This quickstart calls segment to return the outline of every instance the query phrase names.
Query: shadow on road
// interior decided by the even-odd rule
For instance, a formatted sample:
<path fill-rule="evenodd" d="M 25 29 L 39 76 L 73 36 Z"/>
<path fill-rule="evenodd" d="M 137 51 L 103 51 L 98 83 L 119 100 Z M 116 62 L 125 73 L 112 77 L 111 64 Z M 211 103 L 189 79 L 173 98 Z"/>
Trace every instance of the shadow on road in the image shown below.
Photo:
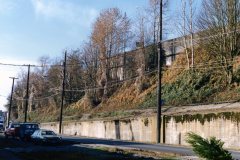
<path fill-rule="evenodd" d="M 1 160 L 27 160 L 25 159 L 34 160 L 79 160 L 80 157 L 83 160 L 113 160 L 111 159 L 118 160 L 123 160 L 127 159 L 132 160 L 153 160 L 153 158 L 139 157 L 132 153 L 126 153 L 125 151 L 117 149 L 113 150 L 110 152 L 103 148 L 90 148 L 85 146 L 81 146 L 78 141 L 65 141 L 65 140 L 61 143 L 57 145 L 36 145 L 31 142 L 22 141 L 18 139 L 12 138 L 6 139 L 2 136 L 0 136 L 0 150 Z M 98 141 L 103 144 L 107 142 L 103 140 Z M 94 144 L 94 140 L 92 140 L 90 144 Z M 86 141 L 86 145 L 90 143 Z M 114 144 L 114 142 L 111 143 Z"/>

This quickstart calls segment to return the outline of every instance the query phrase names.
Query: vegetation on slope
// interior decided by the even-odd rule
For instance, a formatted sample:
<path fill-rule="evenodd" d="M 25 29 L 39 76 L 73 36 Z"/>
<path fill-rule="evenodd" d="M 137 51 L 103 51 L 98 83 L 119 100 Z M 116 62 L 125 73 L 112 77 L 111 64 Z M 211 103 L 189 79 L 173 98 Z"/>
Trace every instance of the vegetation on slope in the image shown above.
<path fill-rule="evenodd" d="M 237 61 L 234 65 L 235 66 L 234 79 L 234 83 L 230 85 L 227 84 L 225 76 L 221 72 L 221 68 L 216 68 L 212 66 L 213 60 L 209 60 L 209 56 L 202 51 L 198 53 L 196 56 L 196 68 L 193 70 L 187 70 L 183 67 L 175 67 L 178 66 L 184 66 L 185 59 L 183 54 L 179 55 L 171 67 L 164 67 L 163 76 L 162 93 L 162 97 L 165 106 L 176 106 L 198 104 L 215 103 L 229 101 L 238 101 L 240 97 L 240 89 L 239 85 L 240 79 L 238 65 Z M 137 115 L 137 111 L 127 111 L 130 110 L 139 109 L 156 108 L 157 104 L 157 81 L 156 72 L 150 74 L 146 74 L 139 85 L 138 78 L 132 79 L 123 83 L 120 83 L 111 96 L 97 105 L 93 105 L 89 102 L 89 98 L 84 97 L 77 102 L 65 107 L 63 115 L 64 120 L 74 120 L 84 118 L 121 117 L 133 115 Z M 36 121 L 40 122 L 57 121 L 59 120 L 59 109 L 50 108 L 48 109 L 42 108 L 44 109 L 38 109 L 29 113 L 28 119 L 31 121 Z M 19 119 L 23 119 L 23 115 L 21 115 Z M 205 65 L 202 67 L 203 61 Z"/>
<path fill-rule="evenodd" d="M 163 75 L 162 98 L 164 101 L 164 105 L 171 106 L 176 106 L 198 104 L 215 103 L 227 101 L 238 101 L 240 97 L 240 90 L 238 76 L 239 69 L 235 71 L 235 83 L 231 85 L 227 85 L 225 78 L 221 73 L 221 69 L 210 68 L 208 64 L 204 70 L 182 70 L 175 75 L 174 80 L 168 80 L 166 75 L 172 68 L 165 69 Z M 157 104 L 157 98 L 156 89 L 157 83 L 156 74 L 145 76 L 144 80 L 145 86 L 140 92 L 135 80 L 131 80 L 126 82 L 119 86 L 112 96 L 111 96 L 105 101 L 94 107 L 93 106 L 87 107 L 86 99 L 84 98 L 64 109 L 64 120 L 73 120 L 83 118 L 121 117 L 137 114 L 136 112 L 128 112 L 128 110 L 139 109 L 156 108 Z M 46 110 L 42 112 L 41 116 L 39 116 L 39 111 L 32 112 L 30 115 L 31 120 L 42 121 L 57 121 L 59 116 L 59 110 Z M 172 67 L 176 66 L 179 61 L 177 59 Z M 48 116 L 50 112 L 52 116 Z"/>

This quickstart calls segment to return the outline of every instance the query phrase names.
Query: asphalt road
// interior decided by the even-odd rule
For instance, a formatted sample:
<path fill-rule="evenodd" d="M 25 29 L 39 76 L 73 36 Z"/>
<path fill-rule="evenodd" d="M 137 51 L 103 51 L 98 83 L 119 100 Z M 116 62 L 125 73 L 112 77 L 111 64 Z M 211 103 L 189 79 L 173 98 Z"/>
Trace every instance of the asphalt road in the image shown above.
<path fill-rule="evenodd" d="M 161 144 L 157 144 L 141 143 L 126 141 L 115 140 L 99 139 L 93 138 L 79 137 L 67 136 L 63 136 L 62 135 L 64 142 L 65 140 L 67 145 L 70 140 L 70 144 L 96 145 L 100 145 L 113 147 L 130 149 L 136 149 L 148 151 L 152 151 L 174 153 L 179 154 L 183 156 L 195 156 L 191 148 L 188 147 L 176 146 Z M 54 146 L 50 147 L 42 146 L 36 146 L 30 143 L 26 143 L 19 140 L 9 139 L 9 140 L 14 142 L 14 146 L 18 146 L 17 150 L 13 148 L 13 151 L 15 151 L 19 152 L 29 150 L 29 151 L 36 150 L 42 150 L 44 149 L 49 150 L 53 149 L 54 150 L 59 149 L 66 150 L 67 147 L 69 150 L 69 146 L 65 147 L 64 145 L 55 147 Z M 233 151 L 231 150 L 232 155 L 234 159 L 238 159 L 240 160 L 240 151 Z M 0 155 L 10 153 L 6 152 L 5 151 L 0 149 Z M 70 150 L 79 148 L 80 147 L 77 145 L 72 147 Z M 4 141 L 3 137 L 0 134 L 0 141 Z M 85 147 L 83 146 L 79 146 L 81 147 Z"/>
<path fill-rule="evenodd" d="M 105 145 L 115 147 L 127 148 L 138 149 L 149 151 L 165 152 L 172 153 L 180 154 L 184 156 L 195 156 L 195 155 L 191 148 L 179 146 L 174 146 L 162 144 L 153 144 L 141 143 L 125 141 L 112 140 L 102 139 L 89 138 L 83 137 L 79 137 L 63 136 L 63 139 L 68 141 L 72 141 L 77 143 L 95 145 Z M 236 151 L 230 150 L 234 159 L 238 159 L 240 160 L 240 151 Z"/>

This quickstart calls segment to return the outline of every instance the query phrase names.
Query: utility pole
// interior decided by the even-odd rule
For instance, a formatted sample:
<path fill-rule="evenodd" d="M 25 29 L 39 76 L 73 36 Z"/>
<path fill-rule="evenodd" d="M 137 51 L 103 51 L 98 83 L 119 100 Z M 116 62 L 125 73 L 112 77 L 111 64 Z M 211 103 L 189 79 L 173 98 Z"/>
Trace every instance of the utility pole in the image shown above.
<path fill-rule="evenodd" d="M 161 141 L 161 110 L 162 106 L 161 97 L 161 84 L 162 86 L 161 82 L 162 68 L 161 69 L 162 65 L 162 34 L 162 14 L 163 10 L 162 12 L 163 7 L 162 0 L 160 0 L 160 11 L 159 20 L 160 30 L 158 46 L 158 79 L 157 96 L 157 100 L 158 104 L 157 109 L 157 143 L 160 143 Z"/>
<path fill-rule="evenodd" d="M 65 50 L 65 56 L 63 64 L 63 75 L 62 90 L 62 94 L 61 105 L 60 114 L 59 129 L 59 134 L 63 133 L 62 132 L 62 120 L 63 108 L 64 104 L 65 92 L 65 86 L 66 72 L 66 65 L 67 53 Z"/>
<path fill-rule="evenodd" d="M 15 79 L 19 79 L 15 77 L 8 77 L 11 78 L 13 80 L 12 85 L 11 95 L 10 99 L 10 103 L 8 113 L 8 119 L 7 126 L 9 126 L 10 118 L 11 114 L 12 100 L 14 87 L 14 83 Z"/>
<path fill-rule="evenodd" d="M 28 107 L 29 93 L 29 83 L 30 69 L 30 64 L 28 65 L 28 69 L 27 84 L 26 93 L 25 102 L 26 100 L 25 105 L 25 116 L 24 121 L 26 124 L 27 120 L 27 115 Z"/>

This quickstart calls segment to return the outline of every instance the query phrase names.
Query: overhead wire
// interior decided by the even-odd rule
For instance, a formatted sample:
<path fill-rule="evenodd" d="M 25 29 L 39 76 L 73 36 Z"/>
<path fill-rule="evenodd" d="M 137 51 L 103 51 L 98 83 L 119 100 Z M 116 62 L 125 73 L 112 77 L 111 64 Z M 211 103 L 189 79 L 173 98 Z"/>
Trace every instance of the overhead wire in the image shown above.
<path fill-rule="evenodd" d="M 112 82 L 110 83 L 112 84 L 107 87 L 97 87 L 87 88 L 79 89 L 69 90 L 65 90 L 65 92 L 83 92 L 92 90 L 107 89 L 105 88 L 109 89 L 119 85 L 127 81 L 130 81 L 135 79 L 139 77 L 142 77 L 140 76 L 132 76 L 132 77 L 119 81 Z M 60 94 L 61 93 L 58 93 L 54 94 L 50 96 L 40 98 L 36 98 L 32 99 L 30 98 L 28 99 L 20 97 L 13 97 L 13 99 L 20 101 L 25 101 L 27 100 L 31 102 L 32 101 L 40 101 L 51 98 Z M 157 71 L 158 70 L 154 70 L 146 72 L 143 76 L 145 76 L 149 74 L 151 74 Z"/>
<path fill-rule="evenodd" d="M 125 82 L 137 79 L 138 77 L 142 77 L 140 75 L 136 75 L 129 78 L 122 80 L 112 81 L 108 82 L 111 84 L 107 87 L 96 87 L 88 88 L 88 87 L 80 89 L 68 90 L 64 90 L 67 92 L 83 92 L 92 90 L 107 89 L 112 88 Z M 217 66 L 213 67 L 207 66 L 207 68 L 201 67 L 197 65 L 193 67 L 195 68 L 194 69 L 200 70 L 203 69 L 213 69 L 222 68 L 222 66 Z M 57 93 L 50 96 L 35 99 L 32 101 L 41 101 L 47 99 L 48 99 L 55 96 L 60 94 L 61 93 Z M 165 69 L 186 69 L 187 66 L 182 66 L 184 67 L 177 66 L 179 67 L 162 67 Z M 145 76 L 152 73 L 157 72 L 156 68 L 155 70 L 145 72 L 143 76 Z M 18 97 L 12 97 L 15 99 L 21 101 L 26 101 L 27 99 L 22 98 Z M 60 91 L 62 91 L 59 89 L 54 89 Z M 28 100 L 31 101 L 31 99 Z M 50 88 L 49 90 L 51 90 Z"/>
<path fill-rule="evenodd" d="M 225 66 L 221 64 L 223 63 L 219 62 L 220 63 L 214 62 L 216 63 L 208 63 L 210 64 L 204 63 L 198 63 L 196 64 L 192 67 L 191 68 L 198 69 L 205 68 L 203 67 L 207 68 L 205 67 L 210 68 L 221 68 Z M 188 67 L 187 65 L 179 65 L 176 67 L 172 66 L 168 67 L 162 67 L 165 69 L 170 69 L 168 70 L 177 69 L 184 69 Z M 228 63 L 240 62 L 240 60 L 236 61 L 232 61 Z M 229 64 L 226 66 L 234 66 L 233 64 Z M 240 67 L 240 64 L 239 65 Z"/>
<path fill-rule="evenodd" d="M 2 95 L 0 95 L 0 97 L 8 98 L 8 96 Z"/>
<path fill-rule="evenodd" d="M 209 68 L 214 69 L 221 68 L 224 66 L 211 66 L 209 65 L 214 65 L 221 64 L 222 60 L 218 60 L 214 61 L 206 62 L 202 63 L 198 63 L 198 65 L 196 65 L 195 64 L 194 69 L 200 70 L 201 69 L 209 69 Z M 4 66 L 23 67 L 29 66 L 34 67 L 38 67 L 57 66 L 62 67 L 64 66 L 59 64 L 51 65 L 33 65 L 29 64 L 29 65 L 23 64 L 22 65 L 18 64 L 4 63 L 0 63 L 0 65 Z M 122 56 L 126 56 L 136 54 L 137 49 L 132 51 L 126 52 L 121 54 L 117 54 L 112 57 L 108 57 L 105 59 L 98 59 L 98 61 L 97 62 L 102 61 L 107 59 L 116 58 L 116 59 Z M 133 76 L 131 77 L 123 80 L 119 80 L 115 83 L 109 82 L 112 84 L 106 88 L 111 88 L 116 86 L 127 81 L 133 80 L 139 77 L 140 76 Z M 107 87 L 94 87 L 90 88 L 85 88 L 73 90 L 66 90 L 66 92 L 80 92 L 99 89 L 104 89 Z M 223 34 L 218 34 L 214 35 L 200 38 L 196 38 L 193 40 L 199 40 L 206 39 L 218 36 Z M 176 67 L 165 67 L 165 69 L 186 69 L 186 66 L 184 65 Z M 35 99 L 33 100 L 35 101 L 39 101 L 47 99 L 55 96 L 59 94 L 58 92 L 57 94 L 56 94 L 46 97 Z M 240 60 L 225 59 L 228 60 L 226 61 L 231 60 L 228 62 L 240 62 Z M 24 101 L 27 99 L 14 97 L 16 100 L 20 100 Z M 145 75 L 156 72 L 158 70 L 155 70 L 148 73 L 147 71 Z M 124 67 L 123 66 L 123 65 L 119 66 L 114 66 L 114 68 Z M 74 65 L 80 65 L 78 64 L 67 64 L 67 66 Z M 174 41 L 174 43 L 179 43 L 183 41 L 181 41 Z M 8 96 L 4 96 L 0 95 L 2 97 L 6 97 Z M 228 33 L 222 33 L 225 34 L 230 34 Z M 168 41 L 163 41 L 163 43 L 166 42 Z M 97 61 L 95 59 L 94 62 L 96 62 Z M 239 30 L 236 31 L 239 32 Z M 170 44 L 172 44 L 171 41 Z M 203 68 L 206 67 L 208 67 L 207 68 Z"/>
<path fill-rule="evenodd" d="M 0 66 L 7 66 L 22 67 L 26 67 L 30 65 L 32 67 L 43 67 L 60 66 L 64 66 L 61 64 L 48 64 L 44 65 L 28 64 L 19 64 L 5 63 L 1 63 L 0 61 Z M 134 49 L 136 50 L 133 50 L 118 54 L 115 54 L 110 57 L 102 58 L 98 58 L 98 62 L 101 61 L 103 61 L 109 59 L 115 59 L 113 58 L 119 59 L 117 58 L 122 57 L 128 55 L 136 54 L 136 51 L 139 49 Z M 209 36 L 197 38 L 192 39 L 195 41 L 197 41 L 207 39 L 219 36 L 219 35 L 223 35 L 232 33 L 236 32 L 238 33 L 240 32 L 240 28 L 239 30 L 237 30 L 225 33 L 221 33 Z M 178 37 L 178 38 L 171 39 L 163 41 L 161 42 L 164 43 L 168 43 L 169 41 L 169 46 L 175 44 L 183 43 L 183 41 L 178 39 L 182 37 Z M 78 64 L 67 64 L 67 66 L 75 65 L 79 65 L 81 63 L 76 63 Z M 93 60 L 88 63 L 95 61 L 94 62 L 97 60 Z M 146 47 L 148 47 L 147 45 Z"/>
<path fill-rule="evenodd" d="M 130 77 L 123 80 L 119 80 L 111 82 L 109 82 L 110 84 L 109 86 L 105 87 L 104 86 L 100 87 L 96 87 L 88 88 L 88 87 L 80 89 L 68 90 L 64 90 L 67 92 L 81 92 L 93 90 L 107 89 L 112 88 L 125 82 L 134 80 L 140 77 L 142 77 L 138 75 L 136 75 L 131 77 Z M 157 72 L 156 68 L 155 70 L 149 71 L 144 73 L 144 75 L 141 75 L 144 76 L 151 74 L 155 72 Z"/>
<path fill-rule="evenodd" d="M 27 100 L 31 102 L 32 101 L 40 101 L 48 99 L 56 96 L 60 94 L 61 93 L 58 93 L 48 96 L 40 98 L 33 98 L 35 99 L 30 98 L 26 99 L 26 98 L 17 97 L 13 97 L 13 99 L 20 101 L 26 101 Z"/>
<path fill-rule="evenodd" d="M 87 87 L 79 89 L 78 88 L 76 89 L 70 90 L 66 89 L 65 92 L 82 92 L 94 90 L 107 89 L 109 89 L 122 84 L 123 83 L 129 81 L 134 80 L 142 76 L 146 76 L 150 74 L 154 73 L 158 71 L 157 69 L 149 71 L 146 72 L 142 75 L 137 75 L 124 79 L 125 80 L 109 81 L 110 85 L 106 87 L 105 86 L 99 87 L 90 87 L 92 88 Z M 59 95 L 61 93 L 57 93 L 50 96 L 39 98 L 34 98 L 34 100 L 31 100 L 29 97 L 29 101 L 40 101 L 51 98 L 52 97 Z M 209 67 L 205 68 L 201 67 L 195 67 L 193 68 L 199 70 L 204 69 L 213 69 L 222 68 L 222 66 L 217 66 L 215 67 Z M 186 69 L 186 65 L 185 67 L 172 67 L 168 68 L 164 67 L 162 68 L 169 69 Z M 18 97 L 12 97 L 15 99 L 21 101 L 26 101 L 27 99 L 22 98 Z M 61 91 L 60 89 L 57 90 Z"/>

